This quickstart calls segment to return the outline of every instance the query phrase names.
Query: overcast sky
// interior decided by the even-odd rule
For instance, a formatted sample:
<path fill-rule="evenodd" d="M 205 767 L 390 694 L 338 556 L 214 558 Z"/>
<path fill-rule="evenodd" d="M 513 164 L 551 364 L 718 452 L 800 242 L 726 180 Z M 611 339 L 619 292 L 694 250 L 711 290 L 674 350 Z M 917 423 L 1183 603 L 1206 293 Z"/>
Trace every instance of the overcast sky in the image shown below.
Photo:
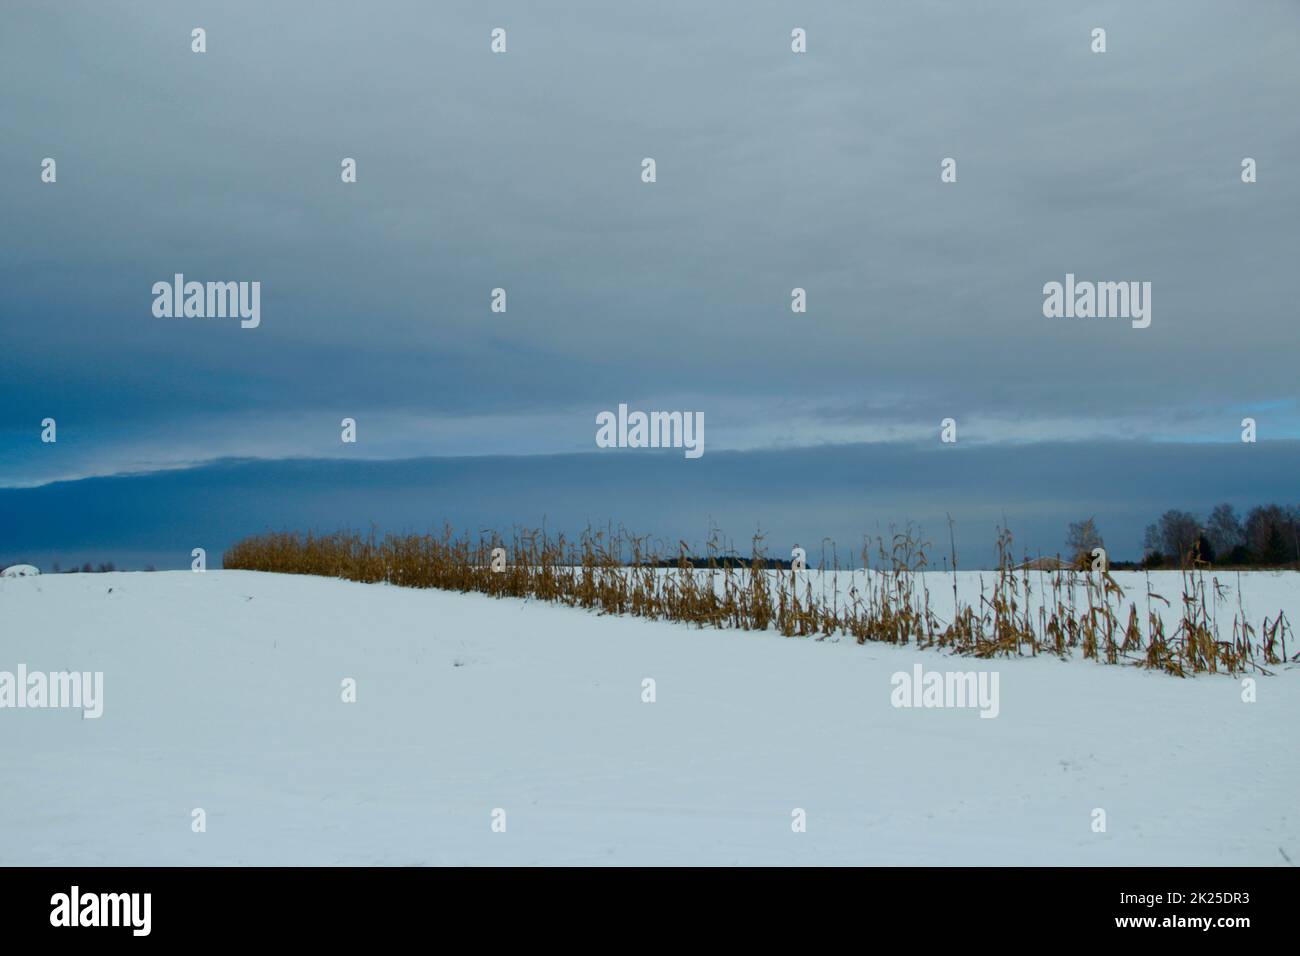
<path fill-rule="evenodd" d="M 1273 1 L 1063 3 L 523 2 L 375 3 L 8 3 L 0 32 L 0 210 L 0 486 L 162 467 L 228 456 L 398 457 L 592 451 L 596 412 L 618 406 L 704 412 L 707 449 L 784 449 L 857 441 L 937 442 L 941 418 L 957 419 L 959 442 L 1003 444 L 1085 440 L 1238 442 L 1242 416 L 1257 417 L 1261 441 L 1298 437 L 1295 270 L 1300 257 L 1300 3 Z M 151 285 L 180 271 L 189 279 L 261 281 L 261 324 L 153 317 Z M 1065 278 L 1152 282 L 1152 322 L 1044 318 L 1042 286 Z M 341 417 L 358 420 L 358 446 L 339 443 Z M 358 160 L 358 183 L 339 182 L 342 157 Z M 507 289 L 508 313 L 488 311 L 493 287 Z M 58 420 L 58 444 L 39 442 L 44 417 Z M 489 51 L 491 28 L 507 29 L 507 54 Z M 808 53 L 790 52 L 791 28 L 807 30 Z M 1258 183 L 1241 183 L 1242 157 L 1258 161 Z M 940 183 L 942 158 L 957 159 L 958 182 Z M 1107 29 L 1107 53 L 1090 52 L 1092 27 Z M 40 182 L 42 158 L 57 159 L 57 184 Z M 790 312 L 793 287 L 807 289 L 808 313 Z M 190 52 L 193 27 L 206 28 L 208 53 Z M 641 182 L 642 158 L 657 160 L 657 183 Z"/>

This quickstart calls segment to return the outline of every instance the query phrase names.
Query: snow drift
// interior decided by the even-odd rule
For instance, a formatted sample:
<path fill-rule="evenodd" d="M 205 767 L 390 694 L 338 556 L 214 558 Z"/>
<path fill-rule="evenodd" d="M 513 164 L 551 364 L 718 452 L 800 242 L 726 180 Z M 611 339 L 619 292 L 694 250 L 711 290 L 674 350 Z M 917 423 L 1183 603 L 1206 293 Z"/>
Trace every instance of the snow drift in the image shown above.
<path fill-rule="evenodd" d="M 1292 739 L 1300 708 L 1295 664 L 1254 679 L 1253 703 L 1240 675 L 1181 680 L 1154 672 L 1045 657 L 981 660 L 882 644 L 807 640 L 607 616 L 521 600 L 251 572 L 59 574 L 0 582 L 0 670 L 103 672 L 102 717 L 55 709 L 0 709 L 0 862 L 8 864 L 1023 864 L 1282 865 L 1300 858 L 1300 818 L 1293 810 L 1300 775 Z M 897 706 L 895 677 L 925 671 L 998 674 L 999 707 L 993 720 L 970 708 Z M 1297 610 L 1290 576 L 1247 576 L 1250 599 Z"/>

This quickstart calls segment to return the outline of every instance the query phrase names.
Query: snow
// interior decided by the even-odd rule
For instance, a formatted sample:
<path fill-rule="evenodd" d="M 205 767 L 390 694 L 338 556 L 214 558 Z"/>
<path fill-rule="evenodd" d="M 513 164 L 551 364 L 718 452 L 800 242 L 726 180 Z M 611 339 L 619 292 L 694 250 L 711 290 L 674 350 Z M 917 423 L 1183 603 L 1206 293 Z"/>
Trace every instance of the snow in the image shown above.
<path fill-rule="evenodd" d="M 0 571 L 0 576 L 5 578 L 35 576 L 40 574 L 39 569 L 32 565 L 28 564 L 18 564 L 9 566 Z"/>
<path fill-rule="evenodd" d="M 1207 675 L 1185 680 L 1131 668 L 1049 658 L 980 661 L 910 648 L 800 639 L 609 617 L 532 602 L 250 572 L 56 574 L 0 581 L 0 671 L 103 671 L 103 716 L 86 721 L 74 710 L 0 708 L 0 865 L 373 864 L 1023 864 L 1274 865 L 1300 859 L 1300 769 L 1293 737 L 1300 720 L 1300 665 L 1257 677 L 1257 703 L 1243 703 L 1241 678 Z M 999 672 L 1000 706 L 995 720 L 971 710 L 891 707 L 891 675 L 920 663 L 926 669 Z M 1300 620 L 1295 574 L 1243 575 L 1247 610 Z M 343 679 L 356 679 L 356 703 L 341 700 Z M 1092 832 L 1094 807 L 1106 810 L 1106 833 Z M 190 829 L 194 808 L 206 811 L 206 833 Z M 792 831 L 794 809 L 806 810 L 807 832 Z M 641 701 L 644 678 L 655 680 L 656 702 Z M 506 810 L 506 832 L 492 832 L 495 808 Z M 972 574 L 962 599 L 979 594 Z"/>

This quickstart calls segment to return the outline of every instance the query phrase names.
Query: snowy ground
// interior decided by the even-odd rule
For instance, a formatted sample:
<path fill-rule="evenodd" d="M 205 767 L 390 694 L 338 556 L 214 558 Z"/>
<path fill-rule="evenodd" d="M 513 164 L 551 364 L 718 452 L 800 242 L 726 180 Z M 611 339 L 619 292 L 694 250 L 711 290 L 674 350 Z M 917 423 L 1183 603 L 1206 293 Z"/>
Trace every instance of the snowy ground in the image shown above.
<path fill-rule="evenodd" d="M 1300 860 L 1299 664 L 1258 679 L 1258 702 L 1243 703 L 1240 679 L 1205 676 L 1187 680 L 1090 662 L 1022 659 L 982 662 L 905 648 L 810 641 L 613 618 L 521 601 L 246 572 L 69 574 L 0 581 L 0 669 L 103 671 L 103 716 L 88 721 L 76 710 L 0 709 L 0 864 L 1283 864 Z M 891 675 L 919 663 L 929 669 L 998 671 L 1001 713 L 987 720 L 973 710 L 891 707 Z M 1296 607 L 1294 577 L 1251 579 L 1258 614 Z M 341 702 L 343 679 L 357 680 L 357 703 Z M 192 809 L 206 810 L 207 832 L 191 832 Z M 792 832 L 794 808 L 806 810 L 807 832 Z M 1094 807 L 1106 811 L 1106 833 L 1092 832 Z M 644 678 L 655 679 L 657 701 L 642 703 Z M 492 832 L 493 809 L 506 810 L 506 832 Z"/>

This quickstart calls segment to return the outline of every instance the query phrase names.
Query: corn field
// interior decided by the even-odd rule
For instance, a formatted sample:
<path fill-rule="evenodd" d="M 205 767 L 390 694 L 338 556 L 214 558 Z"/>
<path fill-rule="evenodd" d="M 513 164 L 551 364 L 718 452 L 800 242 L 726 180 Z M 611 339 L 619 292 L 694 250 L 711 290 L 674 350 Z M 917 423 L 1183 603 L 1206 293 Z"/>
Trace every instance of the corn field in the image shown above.
<path fill-rule="evenodd" d="M 1283 612 L 1254 626 L 1230 588 L 1207 568 L 1184 568 L 1177 604 L 1153 590 L 1148 574 L 1143 593 L 1131 595 L 1106 571 L 1033 569 L 1013 562 L 1011 533 L 999 532 L 997 569 L 979 576 L 978 598 L 964 600 L 959 592 L 955 546 L 947 572 L 928 569 L 928 544 L 910 530 L 863 541 L 857 568 L 840 567 L 838 549 L 814 571 L 786 568 L 764 556 L 762 536 L 755 536 L 747 561 L 722 552 L 718 531 L 711 532 L 705 556 L 695 556 L 681 543 L 673 554 L 621 529 L 587 530 L 573 540 L 541 530 L 456 535 L 447 527 L 441 535 L 266 533 L 243 539 L 224 553 L 224 568 L 309 575 L 545 601 L 571 607 L 704 627 L 778 632 L 788 637 L 841 638 L 940 649 L 977 657 L 1054 655 L 1061 658 L 1080 657 L 1106 664 L 1130 664 L 1179 676 L 1207 672 L 1268 672 L 1267 667 L 1285 662 L 1295 636 Z M 951 580 L 952 603 L 942 620 L 934 607 L 934 590 Z"/>

